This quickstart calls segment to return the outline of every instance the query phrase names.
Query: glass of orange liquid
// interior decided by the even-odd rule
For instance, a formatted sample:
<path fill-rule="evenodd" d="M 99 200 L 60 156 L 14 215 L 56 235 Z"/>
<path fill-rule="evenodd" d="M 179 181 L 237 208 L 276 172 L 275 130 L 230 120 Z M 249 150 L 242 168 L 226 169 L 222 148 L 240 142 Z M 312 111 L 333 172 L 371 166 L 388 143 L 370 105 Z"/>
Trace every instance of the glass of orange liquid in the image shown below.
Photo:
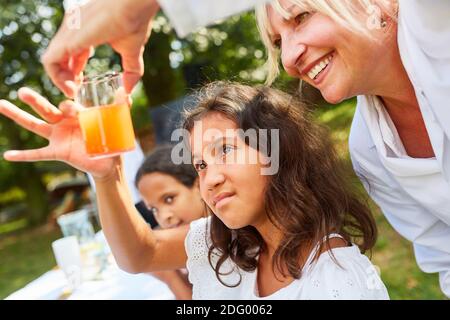
<path fill-rule="evenodd" d="M 81 105 L 82 109 L 78 112 L 78 117 L 87 153 L 91 158 L 98 158 L 111 157 L 135 149 L 135 138 L 129 105 L 124 90 L 120 73 L 110 72 L 109 73 L 87 78 L 82 83 L 77 93 L 76 102 Z"/>

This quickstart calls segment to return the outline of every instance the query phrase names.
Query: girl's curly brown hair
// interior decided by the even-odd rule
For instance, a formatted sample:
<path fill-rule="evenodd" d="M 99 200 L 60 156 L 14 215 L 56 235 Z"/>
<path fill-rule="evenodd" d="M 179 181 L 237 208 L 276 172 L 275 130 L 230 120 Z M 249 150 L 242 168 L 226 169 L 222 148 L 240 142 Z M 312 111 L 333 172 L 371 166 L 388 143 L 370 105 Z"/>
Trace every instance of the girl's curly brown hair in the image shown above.
<path fill-rule="evenodd" d="M 325 249 L 332 250 L 328 241 L 320 241 L 331 233 L 338 233 L 347 241 L 357 243 L 362 253 L 374 247 L 377 234 L 375 222 L 368 207 L 355 192 L 347 173 L 337 157 L 327 131 L 312 119 L 312 115 L 301 101 L 290 95 L 275 89 L 263 86 L 256 87 L 226 82 L 216 82 L 202 88 L 198 94 L 198 104 L 196 108 L 185 113 L 183 128 L 190 132 L 195 122 L 212 112 L 218 112 L 236 123 L 240 129 L 268 129 L 268 141 L 271 142 L 270 129 L 279 129 L 279 170 L 275 175 L 271 176 L 266 187 L 264 203 L 266 213 L 271 222 L 283 232 L 283 238 L 273 257 L 272 267 L 278 269 L 284 277 L 286 268 L 290 276 L 297 279 L 301 278 L 302 262 L 306 260 L 302 253 L 316 243 L 321 244 L 313 260 L 314 262 Z M 208 209 L 211 220 L 209 234 L 211 241 L 209 252 L 209 260 L 220 282 L 228 286 L 238 286 L 224 283 L 221 279 L 220 267 L 229 258 L 240 268 L 249 272 L 257 268 L 258 254 L 267 249 L 262 237 L 254 227 L 250 226 L 235 230 L 230 229 Z M 216 264 L 212 263 L 213 250 L 220 253 Z"/>

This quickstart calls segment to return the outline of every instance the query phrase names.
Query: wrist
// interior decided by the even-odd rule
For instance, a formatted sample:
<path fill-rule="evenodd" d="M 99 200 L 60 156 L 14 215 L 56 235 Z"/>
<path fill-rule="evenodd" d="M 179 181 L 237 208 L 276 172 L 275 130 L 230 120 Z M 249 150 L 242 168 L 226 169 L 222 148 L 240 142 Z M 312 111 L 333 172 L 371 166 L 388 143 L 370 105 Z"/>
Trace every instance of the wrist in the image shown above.
<path fill-rule="evenodd" d="M 120 156 L 119 156 L 112 159 L 113 160 L 113 164 L 110 170 L 106 173 L 102 175 L 92 175 L 95 183 L 98 184 L 107 184 L 116 181 L 121 180 L 122 175 L 123 165 L 122 157 Z"/>
<path fill-rule="evenodd" d="M 121 20 L 124 20 L 126 29 L 130 29 L 132 31 L 140 28 L 143 24 L 146 25 L 150 22 L 160 9 L 159 3 L 155 0 L 127 0 L 123 1 L 118 13 Z"/>

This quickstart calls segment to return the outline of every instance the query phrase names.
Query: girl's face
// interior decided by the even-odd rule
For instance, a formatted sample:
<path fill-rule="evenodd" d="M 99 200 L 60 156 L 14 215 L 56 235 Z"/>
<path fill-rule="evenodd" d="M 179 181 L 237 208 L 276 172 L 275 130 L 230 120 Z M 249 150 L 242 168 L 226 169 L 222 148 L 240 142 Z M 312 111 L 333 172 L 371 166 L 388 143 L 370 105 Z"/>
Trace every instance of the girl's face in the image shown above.
<path fill-rule="evenodd" d="M 271 36 L 272 42 L 281 49 L 281 61 L 288 74 L 303 80 L 320 90 L 324 98 L 331 103 L 337 103 L 347 98 L 362 94 L 369 94 L 377 89 L 376 79 L 384 74 L 386 65 L 385 58 L 389 59 L 390 52 L 386 52 L 385 30 L 373 32 L 374 38 L 352 32 L 347 29 L 324 14 L 304 11 L 299 7 L 288 0 L 280 0 L 281 5 L 292 17 L 286 21 L 274 7 L 268 6 L 268 14 L 269 22 L 273 32 Z"/>
<path fill-rule="evenodd" d="M 264 209 L 264 195 L 268 177 L 261 174 L 262 165 L 261 160 L 262 155 L 256 150 L 245 144 L 238 136 L 236 123 L 217 112 L 211 112 L 201 120 L 196 122 L 191 132 L 190 144 L 192 151 L 193 164 L 198 172 L 201 196 L 216 216 L 230 229 L 236 229 L 251 225 L 256 227 L 268 221 Z"/>
<path fill-rule="evenodd" d="M 165 229 L 176 227 L 180 225 L 187 224 L 202 217 L 204 212 L 204 205 L 201 199 L 197 183 L 191 188 L 186 186 L 170 175 L 158 172 L 154 172 L 149 174 L 145 174 L 139 181 L 138 185 L 138 189 L 143 198 L 147 208 L 153 211 L 155 218 L 160 226 Z"/>

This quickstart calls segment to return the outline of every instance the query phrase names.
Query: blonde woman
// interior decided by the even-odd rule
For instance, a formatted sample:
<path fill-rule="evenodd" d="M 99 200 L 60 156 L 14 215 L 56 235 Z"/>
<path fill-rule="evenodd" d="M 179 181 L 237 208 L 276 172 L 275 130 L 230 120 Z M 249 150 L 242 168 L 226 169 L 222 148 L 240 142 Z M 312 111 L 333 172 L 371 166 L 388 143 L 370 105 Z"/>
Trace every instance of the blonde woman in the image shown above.
<path fill-rule="evenodd" d="M 352 126 L 350 138 L 350 150 L 355 170 L 362 179 L 370 195 L 379 205 L 390 222 L 399 233 L 413 242 L 418 265 L 426 272 L 439 272 L 441 288 L 450 297 L 450 171 L 450 111 L 448 107 L 450 97 L 450 1 L 385 1 L 280 0 L 271 5 L 258 8 L 258 20 L 263 40 L 269 50 L 269 82 L 277 76 L 279 55 L 285 70 L 291 75 L 309 83 L 320 90 L 326 100 L 333 103 L 358 95 L 358 105 Z"/>

